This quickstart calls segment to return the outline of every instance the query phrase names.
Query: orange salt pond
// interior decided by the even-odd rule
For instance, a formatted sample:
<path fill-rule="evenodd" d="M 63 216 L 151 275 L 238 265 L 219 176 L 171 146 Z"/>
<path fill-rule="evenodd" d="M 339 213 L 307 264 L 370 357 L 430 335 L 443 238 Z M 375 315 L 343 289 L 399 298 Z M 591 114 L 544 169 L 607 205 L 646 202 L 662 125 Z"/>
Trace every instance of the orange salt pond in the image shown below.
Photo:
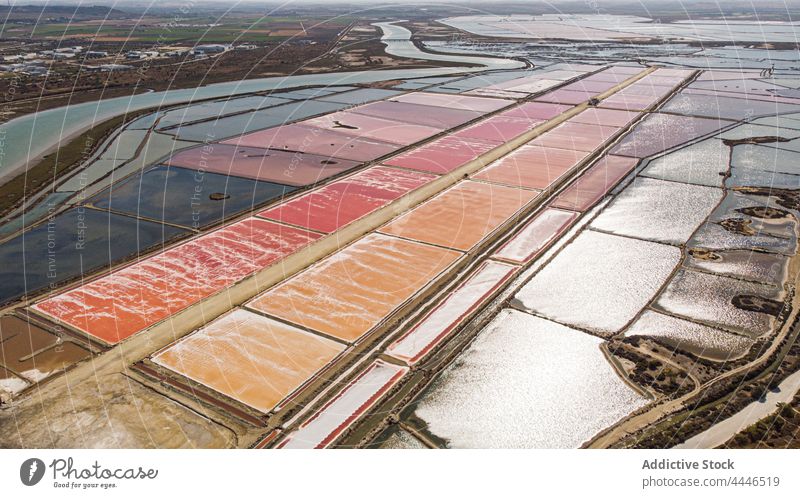
<path fill-rule="evenodd" d="M 265 268 L 321 236 L 302 230 L 284 226 L 262 219 L 248 218 L 152 256 L 74 289 L 35 304 L 33 309 L 61 323 L 83 332 L 107 344 L 115 344 L 213 294 L 257 271 Z"/>
<path fill-rule="evenodd" d="M 513 152 L 490 165 L 477 174 L 473 178 L 501 184 L 538 189 L 546 188 L 585 158 L 590 153 L 581 151 L 534 146 L 523 146 Z"/>
<path fill-rule="evenodd" d="M 344 341 L 353 342 L 362 336 L 410 298 L 425 287 L 460 257 L 457 252 L 378 234 L 370 234 L 305 271 L 261 294 L 247 305 L 252 308 L 281 319 Z"/>
<path fill-rule="evenodd" d="M 282 400 L 300 387 L 344 350 L 345 346 L 339 343 L 242 309 L 236 309 L 163 350 L 152 358 L 155 363 L 264 413 L 269 412 Z"/>
<path fill-rule="evenodd" d="M 468 251 L 513 216 L 538 195 L 537 191 L 520 189 L 470 181 L 463 181 L 380 229 L 384 233 L 459 250 Z"/>

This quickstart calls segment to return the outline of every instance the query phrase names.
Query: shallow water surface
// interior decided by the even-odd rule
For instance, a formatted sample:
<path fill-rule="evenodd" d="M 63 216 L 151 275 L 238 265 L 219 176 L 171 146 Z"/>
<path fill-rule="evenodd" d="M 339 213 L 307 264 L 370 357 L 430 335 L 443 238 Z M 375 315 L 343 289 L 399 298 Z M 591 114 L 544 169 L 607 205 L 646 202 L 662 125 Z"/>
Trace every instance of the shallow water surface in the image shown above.
<path fill-rule="evenodd" d="M 729 165 L 730 149 L 720 140 L 711 138 L 674 151 L 654 159 L 650 161 L 642 173 L 643 176 L 667 180 L 710 186 L 722 187 L 723 175 L 727 172 Z"/>
<path fill-rule="evenodd" d="M 514 305 L 569 325 L 584 328 L 602 334 L 612 334 L 618 331 L 640 311 L 655 294 L 680 260 L 681 249 L 666 245 L 591 231 L 585 231 L 573 242 L 567 246 L 527 284 L 517 293 Z"/>
<path fill-rule="evenodd" d="M 672 316 L 647 310 L 627 330 L 625 334 L 628 337 L 642 336 L 655 339 L 671 348 L 677 348 L 701 357 L 719 361 L 737 358 L 745 354 L 754 341 L 742 336 Z"/>
<path fill-rule="evenodd" d="M 680 269 L 653 306 L 658 309 L 737 332 L 756 338 L 769 332 L 775 322 L 774 317 L 770 314 L 742 309 L 732 304 L 737 296 L 756 296 L 778 302 L 783 299 L 783 292 L 772 286 L 747 282 L 732 278 L 683 269 Z"/>
<path fill-rule="evenodd" d="M 723 197 L 722 189 L 646 178 L 637 178 L 634 182 L 624 189 L 594 221 L 591 226 L 596 229 L 616 234 L 675 244 L 685 243 L 696 229 L 708 216 Z"/>
<path fill-rule="evenodd" d="M 414 414 L 425 422 L 431 433 L 447 441 L 450 448 L 576 448 L 595 434 L 647 402 L 646 398 L 635 392 L 624 383 L 609 364 L 599 348 L 601 340 L 561 325 L 514 310 L 505 309 L 478 335 L 477 339 L 432 384 L 415 403 Z"/>

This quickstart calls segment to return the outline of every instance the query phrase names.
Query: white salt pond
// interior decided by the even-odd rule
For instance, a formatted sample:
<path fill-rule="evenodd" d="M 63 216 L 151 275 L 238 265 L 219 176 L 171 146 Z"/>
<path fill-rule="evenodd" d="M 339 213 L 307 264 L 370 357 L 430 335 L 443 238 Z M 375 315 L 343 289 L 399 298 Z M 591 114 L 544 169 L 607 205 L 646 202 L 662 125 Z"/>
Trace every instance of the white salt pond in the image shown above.
<path fill-rule="evenodd" d="M 652 338 L 672 348 L 677 348 L 703 358 L 719 361 L 733 359 L 743 356 L 755 341 L 732 333 L 668 315 L 647 310 L 625 332 L 626 337 L 634 337 L 639 336 Z"/>
<path fill-rule="evenodd" d="M 427 423 L 428 430 L 434 435 L 447 441 L 451 448 L 576 448 L 600 431 L 647 403 L 647 399 L 632 389 L 617 375 L 599 348 L 602 340 L 556 323 L 514 310 L 505 309 L 480 333 L 472 345 L 436 379 L 416 403 L 414 414 Z"/>
<path fill-rule="evenodd" d="M 709 215 L 723 197 L 723 191 L 718 188 L 644 178 L 637 178 L 616 197 L 611 203 L 592 223 L 591 227 L 605 232 L 673 244 L 683 244 Z"/>
<path fill-rule="evenodd" d="M 589 330 L 601 334 L 614 334 L 625 326 L 653 297 L 680 261 L 681 252 L 679 248 L 662 244 L 590 231 L 584 231 L 523 287 L 514 300 L 514 306 L 552 319 L 565 324 Z"/>
<path fill-rule="evenodd" d="M 730 148 L 721 141 L 713 138 L 698 142 L 653 159 L 641 173 L 644 176 L 660 179 L 710 186 L 721 187 L 724 179 L 723 175 L 727 172 L 729 166 Z"/>
<path fill-rule="evenodd" d="M 734 331 L 756 338 L 769 332 L 773 327 L 775 320 L 773 316 L 765 313 L 740 309 L 732 303 L 733 298 L 740 295 L 758 296 L 777 301 L 783 300 L 783 291 L 772 286 L 743 281 L 723 276 L 682 269 L 675 276 L 657 300 L 653 307 L 676 315 L 683 316 L 711 325 Z"/>

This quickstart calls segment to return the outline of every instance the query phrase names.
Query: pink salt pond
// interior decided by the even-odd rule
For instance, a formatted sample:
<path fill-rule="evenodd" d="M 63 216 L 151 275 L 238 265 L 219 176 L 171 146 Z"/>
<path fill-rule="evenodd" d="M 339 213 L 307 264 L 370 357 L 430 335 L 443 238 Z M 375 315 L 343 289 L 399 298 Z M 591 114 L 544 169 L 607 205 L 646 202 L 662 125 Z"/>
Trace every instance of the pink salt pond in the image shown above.
<path fill-rule="evenodd" d="M 434 175 L 418 172 L 380 166 L 376 166 L 334 182 L 262 212 L 258 216 L 325 233 L 330 233 L 388 204 L 392 201 L 436 178 Z"/>
<path fill-rule="evenodd" d="M 338 132 L 361 138 L 365 138 L 404 145 L 408 145 L 428 138 L 441 132 L 443 128 L 438 128 L 406 123 L 359 114 L 347 111 L 340 111 L 303 121 L 303 126 L 313 126 L 328 131 Z"/>
<path fill-rule="evenodd" d="M 549 102 L 563 104 L 579 104 L 589 100 L 595 96 L 595 92 L 585 91 L 579 91 L 563 89 L 560 89 L 553 91 L 539 97 L 536 100 L 540 102 Z"/>
<path fill-rule="evenodd" d="M 632 170 L 638 161 L 632 158 L 611 155 L 607 155 L 601 159 L 566 189 L 553 201 L 552 206 L 570 210 L 585 211 L 606 195 L 607 192 Z"/>
<path fill-rule="evenodd" d="M 384 164 L 439 174 L 446 174 L 460 167 L 484 154 L 498 146 L 497 142 L 491 142 L 454 136 L 450 135 L 443 137 L 384 161 Z"/>
<path fill-rule="evenodd" d="M 622 110 L 595 108 L 589 108 L 569 119 L 570 122 L 617 127 L 624 127 L 638 117 L 641 113 Z"/>
<path fill-rule="evenodd" d="M 175 154 L 166 161 L 169 165 L 216 173 L 296 186 L 310 185 L 358 166 L 359 162 L 310 154 L 280 150 L 221 144 L 188 149 Z"/>
<path fill-rule="evenodd" d="M 546 188 L 588 156 L 588 152 L 583 151 L 526 145 L 503 157 L 475 175 L 475 179 L 515 186 L 531 188 L 540 190 Z"/>
<path fill-rule="evenodd" d="M 516 267 L 493 261 L 488 261 L 483 264 L 437 306 L 423 317 L 415 326 L 387 348 L 386 353 L 410 365 L 416 364 L 448 337 L 454 330 L 470 316 L 506 282 L 515 271 Z"/>
<path fill-rule="evenodd" d="M 380 101 L 352 108 L 349 112 L 412 124 L 428 126 L 439 129 L 447 129 L 455 127 L 476 119 L 482 116 L 484 112 L 460 109 L 452 109 L 409 103 L 386 101 Z"/>
<path fill-rule="evenodd" d="M 356 161 L 370 161 L 389 154 L 399 149 L 401 145 L 339 132 L 326 130 L 316 127 L 297 124 L 292 124 L 254 132 L 221 142 L 224 144 L 285 150 L 338 158 Z"/>
<path fill-rule="evenodd" d="M 523 118 L 537 120 L 548 120 L 555 117 L 572 108 L 572 105 L 566 105 L 542 102 L 527 102 L 514 107 L 501 113 L 502 116 Z"/>
<path fill-rule="evenodd" d="M 553 208 L 547 208 L 530 221 L 521 231 L 505 244 L 495 253 L 494 258 L 517 264 L 524 264 L 532 260 L 545 249 L 568 228 L 577 217 L 579 213 Z"/>
<path fill-rule="evenodd" d="M 453 134 L 456 137 L 489 141 L 500 143 L 506 142 L 515 138 L 532 129 L 544 120 L 539 120 L 505 116 L 501 115 L 497 115 L 486 119 L 477 124 Z"/>
<path fill-rule="evenodd" d="M 531 145 L 538 145 L 546 147 L 560 148 L 570 150 L 592 151 L 597 149 L 618 132 L 620 128 L 568 121 L 556 127 L 530 142 Z"/>
<path fill-rule="evenodd" d="M 412 92 L 388 99 L 392 101 L 432 106 L 481 112 L 490 112 L 498 110 L 513 104 L 511 100 L 482 97 L 422 92 Z"/>

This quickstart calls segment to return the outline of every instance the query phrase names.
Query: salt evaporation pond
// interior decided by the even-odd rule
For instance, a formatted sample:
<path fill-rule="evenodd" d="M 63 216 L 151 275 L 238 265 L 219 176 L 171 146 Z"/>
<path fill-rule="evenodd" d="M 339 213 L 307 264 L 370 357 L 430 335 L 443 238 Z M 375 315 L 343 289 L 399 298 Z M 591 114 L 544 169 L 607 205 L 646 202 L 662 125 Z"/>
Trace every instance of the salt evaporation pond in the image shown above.
<path fill-rule="evenodd" d="M 112 213 L 79 207 L 68 210 L 37 226 L 0 244 L 0 258 L 4 263 L 0 272 L 0 302 L 6 302 L 76 278 L 81 278 L 101 268 L 108 268 L 124 260 L 132 258 L 171 239 L 187 235 L 189 231 Z"/>
<path fill-rule="evenodd" d="M 725 97 L 682 93 L 676 95 L 662 107 L 661 111 L 720 119 L 740 120 L 757 116 L 773 115 L 792 111 L 800 108 L 796 105 L 782 104 L 752 99 L 747 99 L 745 95 L 738 97 Z"/>
<path fill-rule="evenodd" d="M 270 201 L 279 199 L 296 189 L 290 186 L 238 177 L 167 166 L 156 166 L 116 184 L 109 189 L 88 200 L 93 206 L 148 219 L 196 229 L 220 223 L 246 211 L 254 209 Z"/>
<path fill-rule="evenodd" d="M 167 348 L 152 358 L 154 362 L 264 413 L 268 412 L 287 396 L 297 389 L 344 350 L 344 345 L 242 309 L 236 309 Z"/>
<path fill-rule="evenodd" d="M 648 302 L 666 280 L 680 260 L 681 251 L 676 247 L 645 241 L 590 231 L 584 231 L 577 239 L 565 248 L 526 285 L 517 293 L 514 303 L 516 307 L 534 312 L 562 323 L 604 334 L 614 334 L 627 324 Z"/>
<path fill-rule="evenodd" d="M 800 132 L 787 128 L 782 128 L 778 126 L 771 126 L 763 124 L 747 123 L 743 123 L 718 135 L 718 138 L 726 140 L 741 140 L 759 137 L 780 137 L 786 139 L 794 139 L 800 137 Z"/>
<path fill-rule="evenodd" d="M 750 339 L 736 334 L 668 315 L 647 310 L 626 330 L 625 337 L 634 337 L 639 336 L 653 338 L 671 348 L 677 348 L 703 358 L 719 361 L 734 359 L 743 356 L 754 342 Z"/>
<path fill-rule="evenodd" d="M 611 152 L 615 154 L 641 158 L 648 157 L 692 140 L 696 138 L 717 130 L 728 123 L 722 121 L 660 113 L 653 113 L 648 116 L 635 127 L 633 132 L 624 137 L 620 142 Z"/>
<path fill-rule="evenodd" d="M 425 422 L 428 430 L 454 448 L 576 448 L 601 430 L 647 403 L 647 399 L 631 389 L 614 371 L 599 348 L 602 340 L 556 323 L 507 308 L 482 331 L 466 351 L 434 381 L 415 404 L 414 414 Z"/>
<path fill-rule="evenodd" d="M 739 173 L 737 170 L 751 170 L 755 172 L 772 172 L 796 175 L 800 174 L 800 153 L 781 149 L 770 146 L 763 146 L 744 144 L 734 146 L 732 151 L 731 164 L 734 174 Z"/>
<path fill-rule="evenodd" d="M 789 258 L 785 256 L 757 251 L 737 250 L 730 251 L 716 251 L 711 253 L 690 251 L 683 264 L 690 268 L 699 269 L 718 274 L 775 285 L 781 287 L 787 276 Z"/>
<path fill-rule="evenodd" d="M 741 333 L 756 338 L 769 332 L 776 321 L 773 316 L 762 312 L 750 311 L 736 307 L 733 303 L 737 296 L 756 296 L 774 301 L 780 305 L 783 298 L 783 291 L 772 286 L 747 282 L 728 277 L 680 269 L 655 303 L 654 308 L 678 315 L 683 316 L 712 325 Z"/>
<path fill-rule="evenodd" d="M 194 121 L 217 118 L 226 115 L 291 103 L 291 100 L 270 96 L 249 96 L 208 102 L 175 109 L 164 112 L 158 123 L 157 129 L 162 129 Z"/>
<path fill-rule="evenodd" d="M 654 178 L 710 186 L 721 187 L 723 182 L 723 176 L 729 169 L 730 148 L 720 140 L 712 138 L 685 147 L 656 158 L 649 162 L 641 175 Z"/>
<path fill-rule="evenodd" d="M 313 116 L 331 112 L 344 108 L 347 104 L 339 104 L 327 102 L 308 101 L 294 102 L 284 105 L 220 118 L 212 120 L 179 126 L 166 131 L 175 135 L 181 140 L 207 142 L 231 137 L 252 131 L 278 126 Z"/>
<path fill-rule="evenodd" d="M 594 221 L 591 226 L 602 231 L 666 243 L 681 244 L 685 243 L 696 229 L 708 216 L 722 198 L 722 189 L 643 178 L 637 178 L 633 183 L 624 189 Z"/>

